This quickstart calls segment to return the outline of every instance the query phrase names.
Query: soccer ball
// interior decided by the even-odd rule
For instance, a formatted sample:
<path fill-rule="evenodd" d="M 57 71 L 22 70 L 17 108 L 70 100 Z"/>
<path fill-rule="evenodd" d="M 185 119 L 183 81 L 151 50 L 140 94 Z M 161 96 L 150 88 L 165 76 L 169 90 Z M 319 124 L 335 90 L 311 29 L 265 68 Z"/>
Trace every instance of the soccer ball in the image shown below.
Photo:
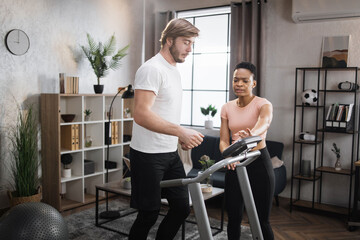
<path fill-rule="evenodd" d="M 305 105 L 310 106 L 315 106 L 317 103 L 318 99 L 317 95 L 317 91 L 313 89 L 306 89 L 302 94 L 302 101 Z"/>

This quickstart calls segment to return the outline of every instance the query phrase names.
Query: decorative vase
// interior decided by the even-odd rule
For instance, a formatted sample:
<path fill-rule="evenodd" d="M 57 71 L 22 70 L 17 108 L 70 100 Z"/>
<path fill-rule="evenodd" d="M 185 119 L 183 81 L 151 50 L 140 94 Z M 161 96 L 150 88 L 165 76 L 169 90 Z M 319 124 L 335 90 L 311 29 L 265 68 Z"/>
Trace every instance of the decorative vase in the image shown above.
<path fill-rule="evenodd" d="M 90 115 L 85 115 L 85 121 L 90 121 Z"/>
<path fill-rule="evenodd" d="M 66 178 L 70 178 L 71 176 L 71 168 L 67 169 L 62 169 L 62 177 Z"/>
<path fill-rule="evenodd" d="M 336 162 L 335 163 L 335 170 L 338 171 L 342 170 L 340 159 L 341 158 L 337 158 Z"/>
<path fill-rule="evenodd" d="M 92 136 L 87 136 L 85 140 L 85 147 L 91 147 L 92 145 L 92 141 L 93 141 L 91 137 Z"/>
<path fill-rule="evenodd" d="M 213 129 L 213 121 L 211 120 L 206 120 L 205 123 L 205 129 Z"/>
<path fill-rule="evenodd" d="M 131 113 L 129 109 L 130 108 L 125 108 L 124 111 L 124 117 L 127 118 L 131 118 Z"/>
<path fill-rule="evenodd" d="M 94 85 L 94 92 L 97 94 L 102 94 L 102 93 L 104 89 L 104 85 Z"/>
<path fill-rule="evenodd" d="M 301 165 L 301 175 L 304 177 L 311 177 L 311 160 L 302 160 Z"/>

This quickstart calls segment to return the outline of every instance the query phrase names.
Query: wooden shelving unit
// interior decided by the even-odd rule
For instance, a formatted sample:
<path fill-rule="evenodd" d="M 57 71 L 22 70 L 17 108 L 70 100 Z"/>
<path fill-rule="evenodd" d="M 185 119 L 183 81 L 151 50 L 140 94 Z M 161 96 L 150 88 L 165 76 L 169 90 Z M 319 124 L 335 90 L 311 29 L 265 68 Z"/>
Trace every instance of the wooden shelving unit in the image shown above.
<path fill-rule="evenodd" d="M 41 111 L 42 171 L 43 201 L 61 211 L 79 207 L 86 204 L 95 202 L 95 185 L 105 183 L 106 175 L 105 161 L 107 156 L 107 146 L 105 143 L 105 125 L 108 121 L 108 110 L 114 95 L 106 94 L 41 94 Z M 112 114 L 111 121 L 118 125 L 118 143 L 110 145 L 109 152 L 109 160 L 117 163 L 117 167 L 113 169 L 109 169 L 109 181 L 121 180 L 123 175 L 123 158 L 130 150 L 130 144 L 129 135 L 131 137 L 133 118 L 125 116 L 124 111 L 125 108 L 133 109 L 133 99 L 122 99 L 120 94 L 114 101 L 112 108 Z M 61 127 L 75 124 L 79 125 L 79 132 L 80 142 L 79 149 L 74 150 L 66 149 L 61 147 Z M 64 154 L 71 154 L 73 158 L 70 168 L 72 169 L 72 176 L 67 178 L 61 177 L 61 171 L 63 167 L 61 163 L 61 156 Z M 84 159 L 94 161 L 94 172 L 85 175 L 84 170 Z M 75 114 L 75 119 L 70 123 L 65 123 L 61 118 L 61 114 Z M 85 109 L 91 109 L 92 112 L 90 121 L 85 121 L 84 112 Z M 93 140 L 91 146 L 86 146 L 85 141 L 90 138 Z M 127 142 L 123 141 L 123 135 L 127 135 Z M 66 187 L 66 193 L 62 195 L 62 189 Z"/>

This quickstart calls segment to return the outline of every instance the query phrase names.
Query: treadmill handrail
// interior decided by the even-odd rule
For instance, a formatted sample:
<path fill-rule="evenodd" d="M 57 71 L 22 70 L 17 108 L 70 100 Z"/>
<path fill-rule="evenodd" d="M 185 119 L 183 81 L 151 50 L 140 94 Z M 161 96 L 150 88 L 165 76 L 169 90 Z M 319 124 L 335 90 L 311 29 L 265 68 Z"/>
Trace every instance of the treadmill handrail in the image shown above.
<path fill-rule="evenodd" d="M 232 163 L 239 161 L 240 163 L 236 165 L 239 166 L 246 166 L 256 160 L 259 155 L 260 155 L 260 151 L 256 149 L 256 151 L 247 152 L 243 154 L 231 158 L 227 158 L 220 161 L 216 163 L 207 169 L 201 174 L 193 178 L 174 179 L 170 180 L 165 180 L 160 182 L 160 186 L 163 188 L 167 187 L 171 187 L 185 185 L 192 183 L 199 182 L 203 181 L 213 173 L 222 168 Z"/>

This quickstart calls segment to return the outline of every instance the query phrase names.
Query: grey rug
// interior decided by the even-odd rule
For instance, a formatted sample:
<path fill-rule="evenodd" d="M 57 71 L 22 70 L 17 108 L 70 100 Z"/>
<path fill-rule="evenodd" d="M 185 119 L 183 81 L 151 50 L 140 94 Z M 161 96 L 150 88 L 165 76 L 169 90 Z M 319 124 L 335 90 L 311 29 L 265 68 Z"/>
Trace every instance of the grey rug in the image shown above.
<path fill-rule="evenodd" d="M 128 238 L 124 235 L 95 226 L 95 208 L 93 208 L 65 217 L 65 220 L 68 225 L 69 235 L 70 239 L 79 240 L 109 240 L 126 239 Z M 136 216 L 136 213 L 134 213 L 119 219 L 104 224 L 104 226 L 123 232 L 128 233 Z M 128 203 L 120 200 L 114 200 L 109 202 L 109 210 L 117 210 L 124 214 L 134 209 L 129 209 Z M 185 231 L 187 240 L 195 240 L 199 239 L 198 229 L 196 224 L 186 223 Z M 148 239 L 150 240 L 155 238 L 157 228 L 163 217 L 159 216 L 157 222 L 150 231 Z M 242 234 L 241 239 L 248 240 L 252 239 L 250 230 L 248 227 L 242 226 Z M 226 223 L 224 223 L 224 230 L 213 238 L 219 240 L 227 240 L 226 227 Z M 220 226 L 220 221 L 210 218 L 210 222 L 212 226 Z M 99 212 L 105 211 L 105 204 L 99 205 Z M 181 240 L 181 231 L 180 229 L 175 239 L 177 240 Z M 190 215 L 188 219 L 191 220 L 195 220 L 194 216 Z M 99 221 L 103 221 L 103 219 L 99 219 Z"/>

